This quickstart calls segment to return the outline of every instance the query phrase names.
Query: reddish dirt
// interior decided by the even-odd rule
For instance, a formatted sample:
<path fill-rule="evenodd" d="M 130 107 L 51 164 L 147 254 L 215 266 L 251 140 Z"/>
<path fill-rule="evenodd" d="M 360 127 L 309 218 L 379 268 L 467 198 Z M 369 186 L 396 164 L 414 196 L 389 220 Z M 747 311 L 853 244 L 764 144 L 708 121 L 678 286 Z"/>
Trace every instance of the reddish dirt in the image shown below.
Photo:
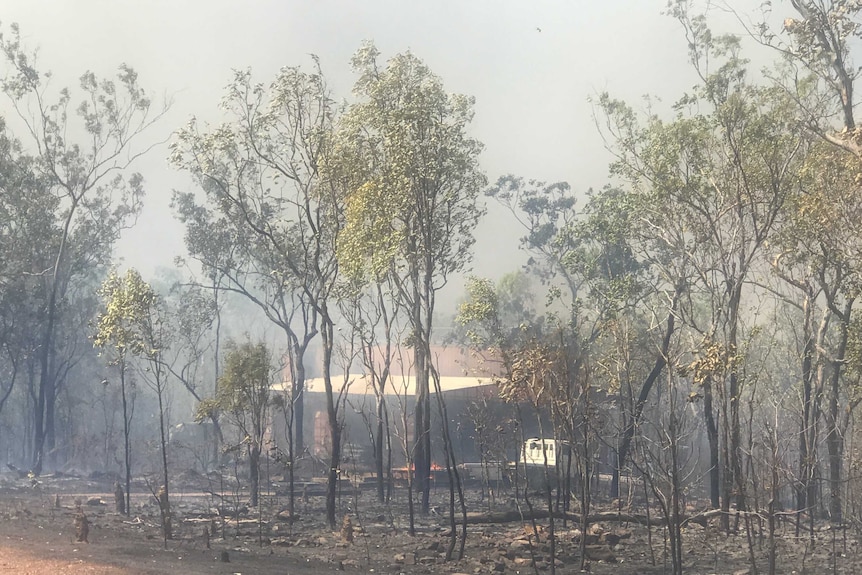
<path fill-rule="evenodd" d="M 74 510 L 69 507 L 47 510 L 38 498 L 2 495 L 0 500 L 0 574 L 34 575 L 87 574 L 99 575 L 226 574 L 281 574 L 288 572 L 301 575 L 331 571 L 331 567 L 292 557 L 284 550 L 267 547 L 259 548 L 241 544 L 238 540 L 213 540 L 211 549 L 206 549 L 204 541 L 187 538 L 170 541 L 166 551 L 154 525 L 136 524 L 118 515 L 110 513 L 104 508 L 84 508 L 90 520 L 89 543 L 76 543 L 73 525 Z M 221 551 L 228 551 L 229 563 L 221 561 Z"/>
<path fill-rule="evenodd" d="M 268 549 L 235 551 L 226 546 L 215 544 L 212 550 L 181 544 L 171 544 L 169 551 L 162 549 L 152 540 L 130 540 L 107 526 L 91 531 L 90 544 L 73 542 L 69 530 L 61 530 L 61 525 L 48 523 L 43 526 L 36 522 L 29 524 L 18 521 L 7 521 L 0 530 L 0 573 L 40 575 L 81 574 L 105 575 L 218 574 L 253 573 L 265 574 L 302 573 L 319 573 L 333 570 L 324 566 L 318 566 L 289 557 L 286 553 Z M 219 548 L 228 548 L 230 563 L 222 563 L 219 557 Z"/>

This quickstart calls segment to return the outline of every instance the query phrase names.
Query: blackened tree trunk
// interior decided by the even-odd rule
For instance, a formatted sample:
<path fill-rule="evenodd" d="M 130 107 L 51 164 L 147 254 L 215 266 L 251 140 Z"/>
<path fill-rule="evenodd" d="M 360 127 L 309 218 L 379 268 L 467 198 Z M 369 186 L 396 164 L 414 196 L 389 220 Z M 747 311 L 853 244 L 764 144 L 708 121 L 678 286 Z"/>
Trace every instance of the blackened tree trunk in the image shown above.
<path fill-rule="evenodd" d="M 736 504 L 738 510 L 745 510 L 747 505 L 745 493 L 745 481 L 742 460 L 740 405 L 742 401 L 738 363 L 734 360 L 738 347 L 738 332 L 742 291 L 742 279 L 740 278 L 729 285 L 731 295 L 728 305 L 728 311 L 729 327 L 727 343 L 728 352 L 730 356 L 729 391 L 730 417 L 730 459 L 729 463 L 732 480 L 736 493 Z M 745 264 L 741 260 L 740 267 Z"/>
<path fill-rule="evenodd" d="M 830 493 L 829 508 L 830 518 L 833 523 L 839 523 L 843 522 L 842 495 L 842 463 L 844 452 L 844 444 L 843 435 L 840 428 L 839 415 L 840 385 L 842 372 L 841 368 L 844 363 L 848 345 L 850 316 L 854 302 L 854 298 L 848 298 L 839 316 L 840 320 L 839 327 L 840 331 L 838 345 L 834 359 L 831 363 L 831 369 L 828 396 L 828 408 L 826 416 L 827 431 L 826 438 L 829 466 L 829 483 Z"/>
<path fill-rule="evenodd" d="M 384 452 L 384 442 L 385 398 L 382 388 L 377 398 L 376 413 L 377 422 L 374 443 L 375 467 L 375 472 L 377 476 L 377 496 L 378 502 L 383 503 L 386 499 L 384 468 L 385 455 Z"/>
<path fill-rule="evenodd" d="M 250 506 L 257 507 L 259 503 L 260 483 L 259 479 L 260 475 L 260 461 L 261 447 L 256 441 L 248 446 L 250 481 Z"/>
<path fill-rule="evenodd" d="M 125 372 L 126 365 L 124 359 L 119 362 L 121 386 L 121 393 L 123 413 L 124 458 L 125 484 L 125 498 L 126 496 L 125 509 L 126 515 L 130 516 L 130 494 L 131 472 L 131 446 L 130 442 L 131 426 L 131 417 L 132 411 L 130 407 Z"/>
<path fill-rule="evenodd" d="M 682 292 L 682 283 L 676 288 L 666 322 L 666 327 L 660 350 L 657 354 L 653 368 L 644 381 L 633 409 L 633 413 L 627 420 L 619 446 L 617 454 L 617 463 L 613 471 L 610 492 L 611 498 L 619 498 L 620 473 L 625 465 L 631 443 L 636 429 L 642 419 L 643 411 L 652 388 L 666 365 L 671 339 L 675 330 L 675 320 L 677 303 Z"/>
<path fill-rule="evenodd" d="M 713 509 L 720 508 L 721 463 L 719 455 L 719 437 L 717 424 L 715 420 L 713 400 L 712 379 L 709 375 L 705 380 L 703 386 L 703 409 L 704 417 L 707 433 L 709 452 L 709 480 L 710 504 Z"/>
<path fill-rule="evenodd" d="M 167 452 L 167 442 L 165 428 L 165 411 L 163 397 L 164 393 L 163 384 L 157 382 L 158 387 L 157 392 L 159 412 L 160 441 L 161 455 L 163 467 L 163 486 L 164 494 L 159 501 L 162 518 L 163 533 L 165 541 L 172 539 L 172 518 L 170 506 L 169 487 L 169 470 Z"/>
<path fill-rule="evenodd" d="M 327 522 L 332 529 L 336 529 L 336 499 L 340 468 L 341 444 L 341 429 L 338 417 L 338 407 L 333 390 L 331 374 L 331 365 L 334 343 L 334 326 L 324 303 L 321 307 L 321 332 L 323 347 L 323 359 L 322 372 L 324 383 L 331 446 L 330 463 L 327 477 L 326 514 Z"/>

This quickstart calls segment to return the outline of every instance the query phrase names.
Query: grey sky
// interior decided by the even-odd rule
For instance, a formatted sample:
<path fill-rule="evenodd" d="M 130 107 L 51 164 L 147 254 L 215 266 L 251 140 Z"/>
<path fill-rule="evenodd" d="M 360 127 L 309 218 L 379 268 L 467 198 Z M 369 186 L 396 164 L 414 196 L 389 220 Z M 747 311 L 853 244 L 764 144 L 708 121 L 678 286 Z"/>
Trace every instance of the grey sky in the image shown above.
<path fill-rule="evenodd" d="M 365 38 L 373 40 L 386 58 L 409 48 L 442 77 L 447 90 L 477 97 L 473 135 L 486 145 L 482 163 L 491 181 L 505 172 L 544 180 L 568 180 L 577 191 L 601 186 L 606 180 L 608 158 L 592 120 L 588 97 L 604 90 L 635 103 L 642 94 L 651 92 L 672 101 L 694 82 L 680 25 L 662 13 L 667 0 L 468 1 L 458 0 L 415 2 L 394 1 L 182 0 L 4 0 L 3 25 L 18 21 L 29 47 L 39 46 L 41 67 L 55 72 L 57 86 L 71 85 L 86 68 L 105 76 L 124 61 L 138 70 L 141 83 L 152 95 L 171 94 L 174 108 L 159 128 L 163 136 L 193 116 L 217 122 L 219 100 L 234 68 L 252 67 L 258 81 L 268 82 L 282 65 L 308 65 L 310 52 L 318 55 L 337 99 L 349 98 L 353 79 L 349 66 L 350 56 Z M 165 164 L 166 149 L 160 149 L 136 166 L 146 177 L 148 193 L 144 214 L 136 227 L 126 233 L 119 248 L 126 264 L 139 267 L 145 277 L 183 252 L 182 231 L 167 208 L 171 188 L 188 189 L 189 183 Z M 481 227 L 475 272 L 495 277 L 518 268 L 518 260 L 500 256 L 502 249 L 516 246 L 519 233 L 497 209 Z"/>

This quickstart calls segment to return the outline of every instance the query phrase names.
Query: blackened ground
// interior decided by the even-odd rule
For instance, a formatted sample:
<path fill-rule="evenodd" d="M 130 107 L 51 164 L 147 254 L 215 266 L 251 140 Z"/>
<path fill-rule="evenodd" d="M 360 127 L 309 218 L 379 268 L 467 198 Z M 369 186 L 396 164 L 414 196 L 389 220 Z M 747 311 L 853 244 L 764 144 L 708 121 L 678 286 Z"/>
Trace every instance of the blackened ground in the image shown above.
<path fill-rule="evenodd" d="M 537 522 L 536 528 L 529 522 L 470 525 L 464 559 L 444 562 L 447 544 L 446 490 L 437 491 L 432 515 L 418 518 L 416 536 L 408 536 L 403 490 L 389 506 L 377 504 L 372 491 L 342 490 L 339 502 L 343 514 L 350 514 L 354 541 L 348 544 L 340 530 L 333 531 L 324 523 L 323 499 L 313 485 L 297 498 L 298 516 L 291 522 L 284 512 L 286 495 L 266 494 L 260 515 L 246 510 L 243 494 L 226 490 L 229 480 L 187 477 L 172 492 L 175 537 L 165 548 L 160 529 L 158 508 L 142 484 L 134 492 L 131 518 L 113 513 L 109 482 L 67 477 L 45 477 L 36 485 L 25 478 L 7 475 L 0 477 L 0 574 L 95 574 L 99 575 L 166 574 L 312 574 L 333 572 L 514 574 L 550 571 L 547 520 Z M 589 572 L 596 574 L 655 574 L 667 572 L 665 530 L 630 524 L 604 523 L 592 526 L 587 536 Z M 790 520 L 779 529 L 777 573 L 862 573 L 858 531 L 831 530 L 822 524 L 811 538 L 807 533 L 797 539 Z M 686 574 L 742 574 L 750 572 L 749 539 L 744 533 L 725 535 L 714 525 L 692 525 L 683 532 Z M 557 523 L 556 570 L 560 575 L 580 572 L 578 549 L 581 534 L 576 525 Z M 767 543 L 754 520 L 751 542 L 759 571 L 765 573 Z M 89 543 L 75 542 L 74 518 L 79 501 L 90 524 Z M 475 488 L 467 492 L 471 511 L 486 511 L 490 507 Z M 497 496 L 492 510 L 503 511 L 516 508 L 510 493 Z M 214 531 L 207 549 L 203 529 Z"/>

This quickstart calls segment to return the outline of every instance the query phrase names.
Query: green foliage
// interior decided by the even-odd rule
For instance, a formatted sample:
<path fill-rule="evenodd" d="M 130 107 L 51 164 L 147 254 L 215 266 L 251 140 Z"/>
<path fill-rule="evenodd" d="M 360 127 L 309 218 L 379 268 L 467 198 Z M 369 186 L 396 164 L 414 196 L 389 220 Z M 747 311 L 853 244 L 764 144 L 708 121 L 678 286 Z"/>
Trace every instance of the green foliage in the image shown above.
<path fill-rule="evenodd" d="M 268 86 L 254 82 L 250 70 L 236 71 L 221 105 L 229 120 L 219 126 L 200 126 L 194 119 L 178 132 L 171 146 L 170 162 L 191 175 L 205 192 L 205 203 L 194 193 L 174 193 L 173 206 L 186 228 L 186 246 L 191 256 L 199 261 L 213 284 L 222 283 L 259 307 L 274 324 L 291 333 L 291 320 L 301 308 L 309 334 L 315 332 L 312 308 L 320 304 L 332 288 L 338 270 L 334 246 L 342 226 L 342 206 L 331 185 L 321 179 L 320 170 L 330 144 L 334 110 L 323 75 L 315 59 L 316 68 L 310 73 L 296 67 L 284 68 Z"/>
<path fill-rule="evenodd" d="M 99 79 L 90 70 L 81 75 L 78 88 L 81 96 L 76 105 L 72 90 L 62 88 L 52 103 L 47 88 L 52 74 L 35 69 L 35 55 L 28 52 L 22 42 L 19 28 L 13 24 L 8 34 L 0 33 L 0 49 L 5 57 L 7 72 L 0 84 L 0 88 L 8 98 L 13 108 L 25 121 L 33 138 L 35 167 L 49 186 L 72 202 L 71 214 L 79 204 L 92 211 L 90 222 L 101 222 L 103 228 L 114 229 L 139 211 L 143 191 L 141 174 L 132 174 L 126 177 L 122 173 L 134 160 L 147 151 L 146 147 L 136 149 L 134 145 L 139 135 L 156 122 L 164 112 L 152 113 L 152 103 L 139 83 L 137 73 L 127 65 L 120 65 L 115 79 Z M 77 123 L 85 135 L 79 142 L 74 140 L 72 127 Z M 110 233 L 103 238 L 109 242 L 116 238 Z M 86 220 L 82 219 L 79 225 L 86 226 Z"/>
<path fill-rule="evenodd" d="M 519 217 L 527 233 L 521 240 L 522 247 L 532 254 L 529 264 L 530 269 L 546 282 L 558 274 L 562 274 L 568 278 L 577 271 L 566 268 L 565 260 L 572 261 L 572 254 L 581 247 L 582 237 L 577 233 L 578 223 L 578 214 L 575 209 L 575 197 L 568 182 L 547 183 L 535 180 L 526 181 L 522 178 L 509 175 L 500 177 L 485 194 L 495 198 Z"/>
<path fill-rule="evenodd" d="M 466 297 L 460 304 L 454 321 L 464 332 L 461 336 L 474 347 L 480 349 L 489 348 L 498 351 L 515 347 L 518 343 L 526 338 L 537 337 L 541 334 L 543 321 L 535 312 L 531 282 L 528 276 L 521 271 L 502 276 L 496 286 L 487 278 L 469 277 L 465 285 Z"/>
<path fill-rule="evenodd" d="M 575 210 L 575 194 L 566 182 L 547 183 L 508 175 L 500 178 L 486 193 L 511 210 L 524 226 L 526 234 L 522 239 L 522 247 L 529 252 L 528 269 L 537 275 L 548 288 L 549 319 L 577 332 L 583 323 L 593 322 L 592 334 L 584 334 L 589 340 L 626 305 L 631 305 L 643 290 L 638 277 L 642 270 L 632 247 L 634 222 L 639 208 L 633 195 L 609 185 L 598 192 L 588 191 L 588 204 L 579 212 Z M 559 317 L 553 309 L 559 302 L 568 308 L 567 316 Z"/>
<path fill-rule="evenodd" d="M 797 193 L 789 199 L 786 211 L 786 224 L 773 238 L 773 250 L 776 254 L 773 264 L 778 272 L 786 278 L 800 281 L 804 278 L 816 278 L 825 289 L 827 282 L 833 285 L 828 291 L 854 298 L 862 286 L 860 272 L 862 246 L 859 239 L 862 235 L 862 200 L 859 185 L 862 180 L 862 170 L 857 157 L 827 142 L 818 142 L 810 150 L 800 171 L 800 185 Z"/>
<path fill-rule="evenodd" d="M 486 181 L 477 162 L 482 145 L 466 134 L 473 115 L 473 98 L 445 93 L 441 80 L 412 53 L 398 54 L 382 68 L 378 63 L 379 52 L 369 43 L 355 54 L 352 63 L 358 77 L 354 90 L 360 101 L 349 108 L 341 120 L 335 146 L 325 164 L 329 174 L 337 174 L 345 193 L 345 231 L 340 237 L 338 248 L 340 266 L 351 277 L 377 278 L 395 265 L 421 268 L 443 277 L 462 268 L 469 258 L 475 226 L 484 211 L 478 204 L 478 196 Z"/>
<path fill-rule="evenodd" d="M 124 360 L 128 355 L 155 358 L 159 355 L 160 350 L 151 346 L 151 338 L 147 337 L 146 325 L 150 319 L 150 314 L 158 299 L 156 294 L 135 269 L 129 269 L 122 277 L 112 270 L 98 292 L 104 303 L 104 307 L 97 317 L 97 330 L 93 339 L 95 346 L 104 349 L 110 349 L 113 354 L 112 365 Z"/>
<path fill-rule="evenodd" d="M 196 416 L 198 421 L 208 418 L 215 411 L 228 414 L 246 436 L 259 443 L 262 438 L 263 424 L 270 397 L 270 389 L 273 379 L 272 358 L 271 353 L 264 343 L 245 342 L 240 345 L 232 342 L 227 345 L 223 374 L 219 378 L 215 397 L 203 401 L 198 405 Z"/>
<path fill-rule="evenodd" d="M 456 318 L 456 322 L 462 326 L 467 327 L 466 337 L 475 347 L 499 347 L 503 344 L 499 314 L 499 304 L 497 294 L 490 280 L 482 278 L 469 277 L 466 285 L 467 299 L 460 304 Z M 479 330 L 485 331 L 484 335 Z M 471 327 L 474 323 L 476 327 Z"/>

